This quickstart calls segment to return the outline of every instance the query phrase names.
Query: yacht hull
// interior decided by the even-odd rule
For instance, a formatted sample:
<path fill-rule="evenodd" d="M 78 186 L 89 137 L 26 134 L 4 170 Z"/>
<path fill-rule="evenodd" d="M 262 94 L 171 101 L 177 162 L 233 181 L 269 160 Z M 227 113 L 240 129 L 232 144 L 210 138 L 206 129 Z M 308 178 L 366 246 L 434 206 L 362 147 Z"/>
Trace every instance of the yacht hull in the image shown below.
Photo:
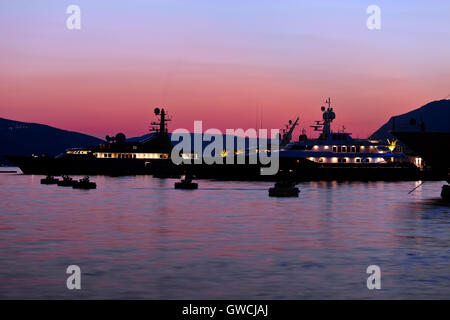
<path fill-rule="evenodd" d="M 6 156 L 6 158 L 20 168 L 24 174 L 65 175 L 124 175 L 161 173 L 167 171 L 173 172 L 177 170 L 176 166 L 172 163 L 170 159 L 154 159 L 150 160 L 144 159 L 98 159 L 94 158 L 84 159 L 57 158 L 43 157 L 19 156 Z"/>
<path fill-rule="evenodd" d="M 276 181 L 281 176 L 288 175 L 297 181 L 339 180 L 343 181 L 412 180 L 418 179 L 420 173 L 417 167 L 409 163 L 405 164 L 318 164 L 306 159 L 286 158 L 280 158 L 279 170 L 276 175 L 261 175 L 262 166 L 258 164 L 215 164 L 211 165 L 203 164 L 195 164 L 178 166 L 172 163 L 171 159 L 155 159 L 151 160 L 137 159 L 76 159 L 41 157 L 7 156 L 7 159 L 17 165 L 24 174 L 63 175 L 109 175 L 113 176 L 147 174 L 163 177 L 174 177 L 189 172 L 197 178 L 206 179 L 256 181 Z"/>

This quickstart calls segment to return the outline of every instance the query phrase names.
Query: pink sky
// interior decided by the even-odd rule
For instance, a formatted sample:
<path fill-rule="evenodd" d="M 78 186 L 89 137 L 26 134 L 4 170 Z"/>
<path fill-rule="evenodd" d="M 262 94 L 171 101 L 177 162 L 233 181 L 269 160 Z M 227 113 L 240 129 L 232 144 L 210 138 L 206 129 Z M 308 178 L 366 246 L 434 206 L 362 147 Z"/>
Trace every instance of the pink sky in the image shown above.
<path fill-rule="evenodd" d="M 149 122 L 154 120 L 153 107 L 164 106 L 173 117 L 170 130 L 182 127 L 191 129 L 195 120 L 203 120 L 203 128 L 254 128 L 258 112 L 262 114 L 263 127 L 280 128 L 290 119 L 301 118 L 296 135 L 321 117 L 320 107 L 329 95 L 338 115 L 333 125 L 336 130 L 343 125 L 357 137 L 367 137 L 393 115 L 403 113 L 450 94 L 449 4 L 443 1 L 430 8 L 424 0 L 402 5 L 380 0 L 383 22 L 381 30 L 371 31 L 365 27 L 367 5 L 354 0 L 340 6 L 331 1 L 315 2 L 287 1 L 277 5 L 275 1 L 222 2 L 217 0 L 195 2 L 189 5 L 180 1 L 137 1 L 134 5 L 116 1 L 102 2 L 77 1 L 82 10 L 82 29 L 77 31 L 65 29 L 66 4 L 57 1 L 41 0 L 29 5 L 23 0 L 0 4 L 0 117 L 29 122 L 37 122 L 102 137 L 122 131 L 128 136 L 146 134 Z"/>

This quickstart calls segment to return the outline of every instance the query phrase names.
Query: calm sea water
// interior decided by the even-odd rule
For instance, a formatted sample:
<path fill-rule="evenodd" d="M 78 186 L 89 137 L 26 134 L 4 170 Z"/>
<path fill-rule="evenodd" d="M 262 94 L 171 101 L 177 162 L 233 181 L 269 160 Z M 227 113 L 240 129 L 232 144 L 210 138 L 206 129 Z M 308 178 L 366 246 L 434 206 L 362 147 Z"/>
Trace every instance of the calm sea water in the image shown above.
<path fill-rule="evenodd" d="M 450 208 L 439 199 L 442 182 L 428 182 L 408 196 L 408 191 L 418 184 L 413 182 L 382 182 L 360 183 L 314 182 L 298 184 L 301 191 L 299 198 L 284 199 L 267 197 L 270 183 L 199 181 L 199 190 L 173 190 L 174 179 L 156 179 L 149 176 L 112 177 L 100 176 L 92 177 L 99 189 L 85 191 L 39 184 L 41 176 L 1 173 L 0 178 L 0 298 L 55 298 L 222 299 L 324 299 L 373 298 L 389 299 L 412 298 L 450 298 Z M 66 267 L 73 264 L 80 266 L 82 289 L 70 291 L 66 287 Z M 381 290 L 368 290 L 366 268 L 374 264 L 381 268 Z"/>

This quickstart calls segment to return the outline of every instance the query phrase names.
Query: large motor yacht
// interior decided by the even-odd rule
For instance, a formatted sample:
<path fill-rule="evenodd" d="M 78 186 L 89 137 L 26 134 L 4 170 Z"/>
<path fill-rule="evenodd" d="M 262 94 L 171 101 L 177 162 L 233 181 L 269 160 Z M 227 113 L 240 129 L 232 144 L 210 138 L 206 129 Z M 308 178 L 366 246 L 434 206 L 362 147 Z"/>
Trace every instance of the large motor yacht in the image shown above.
<path fill-rule="evenodd" d="M 359 176 L 363 179 L 397 179 L 409 170 L 417 177 L 419 168 L 409 161 L 395 141 L 382 141 L 366 139 L 357 139 L 343 129 L 336 131 L 332 130 L 331 125 L 337 116 L 331 104 L 331 99 L 327 98 L 326 105 L 321 107 L 322 115 L 322 120 L 317 121 L 311 127 L 320 134 L 315 139 L 307 136 L 304 129 L 297 142 L 288 143 L 280 148 L 280 157 L 283 169 L 290 170 L 291 172 L 300 171 L 302 176 L 309 179 L 313 177 L 320 179 L 326 178 L 331 179 L 349 179 L 353 180 Z M 308 170 L 301 170 L 305 165 L 309 165 Z M 324 171 L 316 169 L 328 169 L 325 176 Z M 404 170 L 390 170 L 395 168 Z"/>
<path fill-rule="evenodd" d="M 169 172 L 175 172 L 177 169 L 172 162 L 170 158 L 171 151 L 173 147 L 168 132 L 167 123 L 170 119 L 164 109 L 155 108 L 154 112 L 159 121 L 152 122 L 150 130 L 152 133 L 149 137 L 139 141 L 127 141 L 125 135 L 120 133 L 112 137 L 106 136 L 106 143 L 85 148 L 75 148 L 67 149 L 64 153 L 54 157 L 43 156 L 39 155 L 27 156 L 7 156 L 6 158 L 17 165 L 25 174 L 49 174 L 53 175 L 74 174 L 101 174 L 114 175 L 137 174 L 149 174 Z"/>

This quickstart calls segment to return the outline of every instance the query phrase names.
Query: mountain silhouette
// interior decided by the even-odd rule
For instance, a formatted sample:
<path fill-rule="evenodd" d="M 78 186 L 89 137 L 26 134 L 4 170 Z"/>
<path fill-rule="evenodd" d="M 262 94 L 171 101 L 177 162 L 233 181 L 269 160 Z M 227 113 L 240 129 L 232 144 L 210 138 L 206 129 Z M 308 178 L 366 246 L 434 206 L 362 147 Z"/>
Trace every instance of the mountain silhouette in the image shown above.
<path fill-rule="evenodd" d="M 21 155 L 44 154 L 53 156 L 63 152 L 68 148 L 77 147 L 84 147 L 93 145 L 97 145 L 104 142 L 104 141 L 95 137 L 81 133 L 64 130 L 41 124 L 22 122 L 0 118 L 0 164 L 7 165 L 11 165 L 2 157 L 5 155 Z"/>
<path fill-rule="evenodd" d="M 419 108 L 413 110 L 404 114 L 392 117 L 383 125 L 370 136 L 370 139 L 375 139 L 385 141 L 388 139 L 393 140 L 397 139 L 389 132 L 393 131 L 395 125 L 397 130 L 419 130 L 422 125 L 427 131 L 438 132 L 443 132 L 448 131 L 450 116 L 450 100 L 436 100 L 438 101 L 433 101 Z"/>

